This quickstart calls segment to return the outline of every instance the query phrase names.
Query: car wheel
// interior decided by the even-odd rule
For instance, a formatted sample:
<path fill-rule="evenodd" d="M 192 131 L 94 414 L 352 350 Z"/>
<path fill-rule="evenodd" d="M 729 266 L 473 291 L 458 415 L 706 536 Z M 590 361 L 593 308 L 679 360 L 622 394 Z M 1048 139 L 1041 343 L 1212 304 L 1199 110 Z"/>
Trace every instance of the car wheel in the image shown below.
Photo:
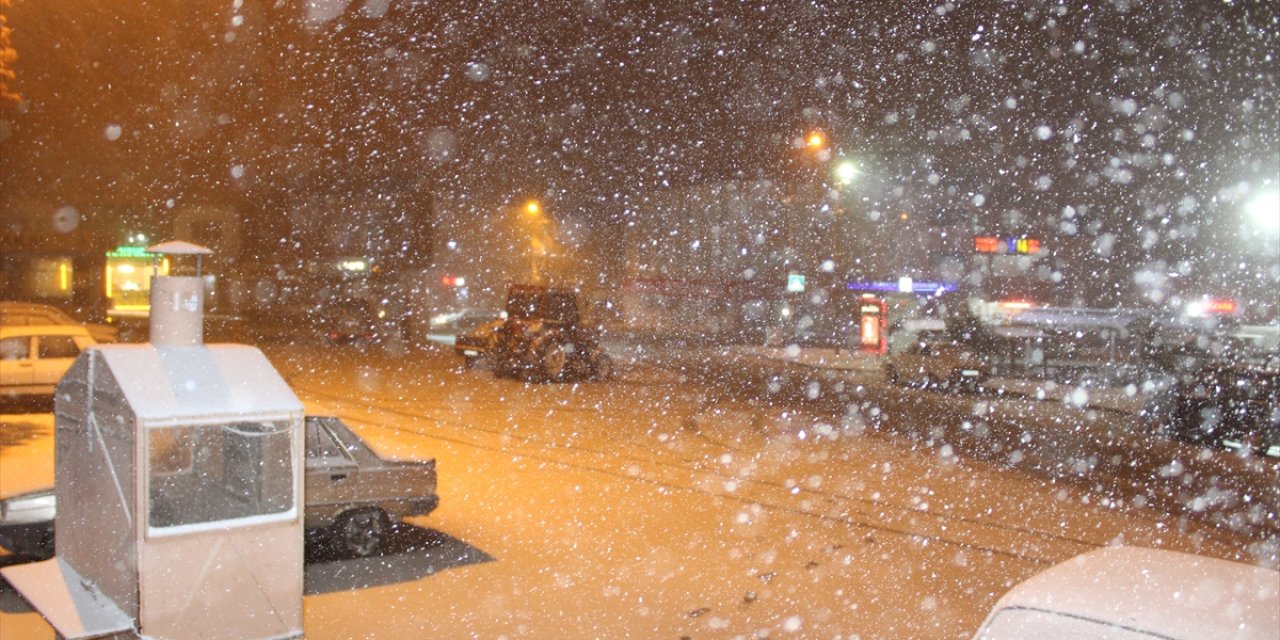
<path fill-rule="evenodd" d="M 614 367 L 611 357 L 603 353 L 596 354 L 593 365 L 592 377 L 597 380 L 608 380 L 614 378 Z"/>
<path fill-rule="evenodd" d="M 553 340 L 549 340 L 539 351 L 540 372 L 545 380 L 557 380 L 562 376 L 568 363 L 568 353 L 565 343 Z"/>
<path fill-rule="evenodd" d="M 367 557 L 376 552 L 381 545 L 390 528 L 390 519 L 383 510 L 375 508 L 353 510 L 342 514 L 335 523 L 335 533 L 344 550 L 355 557 Z"/>
<path fill-rule="evenodd" d="M 516 375 L 516 369 L 511 360 L 506 354 L 491 354 L 491 359 L 490 364 L 495 378 L 514 378 Z"/>
<path fill-rule="evenodd" d="M 478 357 L 468 356 L 464 356 L 464 361 L 463 365 L 464 369 L 472 369 L 476 367 L 478 363 L 479 359 Z"/>
<path fill-rule="evenodd" d="M 886 379 L 888 383 L 896 386 L 900 384 L 901 380 L 896 368 L 888 365 L 885 370 Z"/>

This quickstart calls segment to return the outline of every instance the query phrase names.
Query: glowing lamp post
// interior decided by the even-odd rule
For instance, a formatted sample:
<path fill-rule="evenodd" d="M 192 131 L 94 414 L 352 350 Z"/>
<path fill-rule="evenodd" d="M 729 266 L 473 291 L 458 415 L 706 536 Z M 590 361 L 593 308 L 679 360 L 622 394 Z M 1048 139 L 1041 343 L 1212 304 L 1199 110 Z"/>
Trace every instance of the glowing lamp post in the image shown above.
<path fill-rule="evenodd" d="M 529 240 L 530 278 L 531 284 L 542 284 L 547 258 L 554 244 L 548 228 L 550 221 L 544 214 L 542 205 L 536 200 L 529 200 L 522 208 L 522 221 L 528 232 Z"/>
<path fill-rule="evenodd" d="M 836 181 L 839 185 L 846 186 L 852 183 L 858 176 L 860 172 L 857 166 L 852 161 L 844 160 L 837 164 L 834 170 L 834 174 Z"/>
<path fill-rule="evenodd" d="M 1255 195 L 1246 205 L 1246 211 L 1250 220 L 1254 224 L 1256 229 L 1269 235 L 1280 233 L 1280 190 L 1272 189 Z"/>

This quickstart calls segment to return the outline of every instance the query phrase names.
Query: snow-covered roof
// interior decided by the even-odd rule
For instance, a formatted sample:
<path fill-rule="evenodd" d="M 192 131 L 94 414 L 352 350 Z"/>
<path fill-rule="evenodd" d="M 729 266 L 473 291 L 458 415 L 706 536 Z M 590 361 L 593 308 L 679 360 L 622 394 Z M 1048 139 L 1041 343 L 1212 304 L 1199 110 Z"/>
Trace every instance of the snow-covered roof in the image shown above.
<path fill-rule="evenodd" d="M 150 344 L 114 344 L 97 347 L 102 362 L 108 366 L 136 416 L 143 421 L 167 421 L 277 412 L 302 412 L 302 406 L 294 393 L 263 354 L 255 347 L 233 344 L 186 346 L 157 346 Z"/>
<path fill-rule="evenodd" d="M 213 251 L 205 247 L 188 242 L 175 240 L 154 245 L 147 248 L 147 252 L 168 255 L 211 255 Z"/>

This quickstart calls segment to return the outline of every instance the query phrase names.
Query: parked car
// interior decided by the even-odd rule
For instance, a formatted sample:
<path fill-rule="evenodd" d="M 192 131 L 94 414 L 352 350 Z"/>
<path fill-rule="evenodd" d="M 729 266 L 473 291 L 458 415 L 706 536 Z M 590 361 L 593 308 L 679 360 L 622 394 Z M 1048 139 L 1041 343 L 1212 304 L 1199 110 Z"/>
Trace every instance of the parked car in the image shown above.
<path fill-rule="evenodd" d="M 496 319 L 482 324 L 456 336 L 454 344 L 455 350 L 464 360 L 464 367 L 469 368 L 474 367 L 489 356 L 498 338 L 498 333 L 504 323 L 504 319 Z"/>
<path fill-rule="evenodd" d="M 0 395 L 11 397 L 26 396 L 52 396 L 56 385 L 82 350 L 96 342 L 82 325 L 32 325 L 28 326 L 0 326 Z"/>
<path fill-rule="evenodd" d="M 1280 458 L 1280 367 L 1234 362 L 1213 362 L 1175 378 L 1174 382 L 1153 397 L 1141 413 L 1152 426 L 1177 439 L 1194 444 L 1237 450 L 1246 449 L 1259 454 Z"/>
<path fill-rule="evenodd" d="M 117 342 L 119 335 L 119 328 L 110 325 L 99 323 L 83 323 L 58 308 L 45 304 L 21 302 L 0 302 L 0 326 L 64 325 L 85 327 L 97 343 Z"/>
<path fill-rule="evenodd" d="M 1133 547 L 1108 547 L 1085 553 L 1056 565 L 1013 587 L 997 602 L 973 640 L 1004 640 L 1034 638 L 1085 640 L 1175 639 L 1182 640 L 1272 640 L 1280 637 L 1280 572 L 1256 566 L 1172 551 Z"/>
<path fill-rule="evenodd" d="M 348 554 L 359 557 L 371 555 L 378 550 L 394 523 L 406 517 L 428 515 L 439 505 L 435 460 L 415 461 L 388 460 L 377 455 L 348 426 L 335 416 L 308 415 L 305 420 L 306 460 L 304 526 L 324 539 L 339 544 Z M 0 501 L 0 545 L 21 557 L 35 559 L 50 558 L 54 552 L 55 489 L 50 488 L 17 495 Z"/>
<path fill-rule="evenodd" d="M 599 331 L 583 322 L 579 311 L 577 291 L 567 288 L 553 288 L 530 285 L 514 285 L 509 288 L 506 308 L 507 318 L 499 329 L 490 353 L 495 374 L 500 377 L 519 377 L 549 381 L 590 378 L 603 379 L 613 376 L 612 361 L 602 348 Z"/>
<path fill-rule="evenodd" d="M 320 315 L 318 319 L 319 327 L 326 339 L 333 344 L 348 344 L 362 347 L 375 342 L 381 339 L 380 322 L 376 314 L 364 303 L 347 302 L 349 303 L 332 303 L 320 310 Z"/>
<path fill-rule="evenodd" d="M 989 367 L 979 359 L 973 349 L 961 343 L 957 343 L 947 338 L 940 332 L 923 331 L 918 334 L 916 340 L 901 352 L 889 355 L 884 366 L 887 381 L 893 384 L 915 385 L 938 389 L 977 391 L 989 376 Z"/>
<path fill-rule="evenodd" d="M 481 326 L 505 319 L 507 312 L 500 310 L 468 307 L 461 309 L 437 314 L 430 317 L 430 333 L 434 335 L 460 335 L 471 331 Z"/>

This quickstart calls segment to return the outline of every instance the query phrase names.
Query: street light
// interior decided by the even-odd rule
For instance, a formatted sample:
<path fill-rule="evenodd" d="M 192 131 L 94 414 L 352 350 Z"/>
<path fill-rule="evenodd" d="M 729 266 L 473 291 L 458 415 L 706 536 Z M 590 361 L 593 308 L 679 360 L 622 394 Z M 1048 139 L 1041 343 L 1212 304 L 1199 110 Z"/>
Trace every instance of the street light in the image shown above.
<path fill-rule="evenodd" d="M 843 160 L 836 165 L 834 172 L 835 177 L 838 184 L 847 186 L 854 181 L 860 172 L 857 166 L 851 161 L 847 160 Z"/>
<path fill-rule="evenodd" d="M 1269 234 L 1280 231 L 1280 190 L 1272 189 L 1256 194 L 1246 205 L 1246 211 L 1249 217 L 1259 230 Z"/>
<path fill-rule="evenodd" d="M 550 227 L 551 221 L 544 213 L 543 208 L 538 200 L 529 200 L 522 207 L 521 225 L 528 235 L 529 243 L 528 255 L 529 259 L 529 276 L 532 284 L 542 284 L 546 274 L 548 259 L 556 245 Z"/>

